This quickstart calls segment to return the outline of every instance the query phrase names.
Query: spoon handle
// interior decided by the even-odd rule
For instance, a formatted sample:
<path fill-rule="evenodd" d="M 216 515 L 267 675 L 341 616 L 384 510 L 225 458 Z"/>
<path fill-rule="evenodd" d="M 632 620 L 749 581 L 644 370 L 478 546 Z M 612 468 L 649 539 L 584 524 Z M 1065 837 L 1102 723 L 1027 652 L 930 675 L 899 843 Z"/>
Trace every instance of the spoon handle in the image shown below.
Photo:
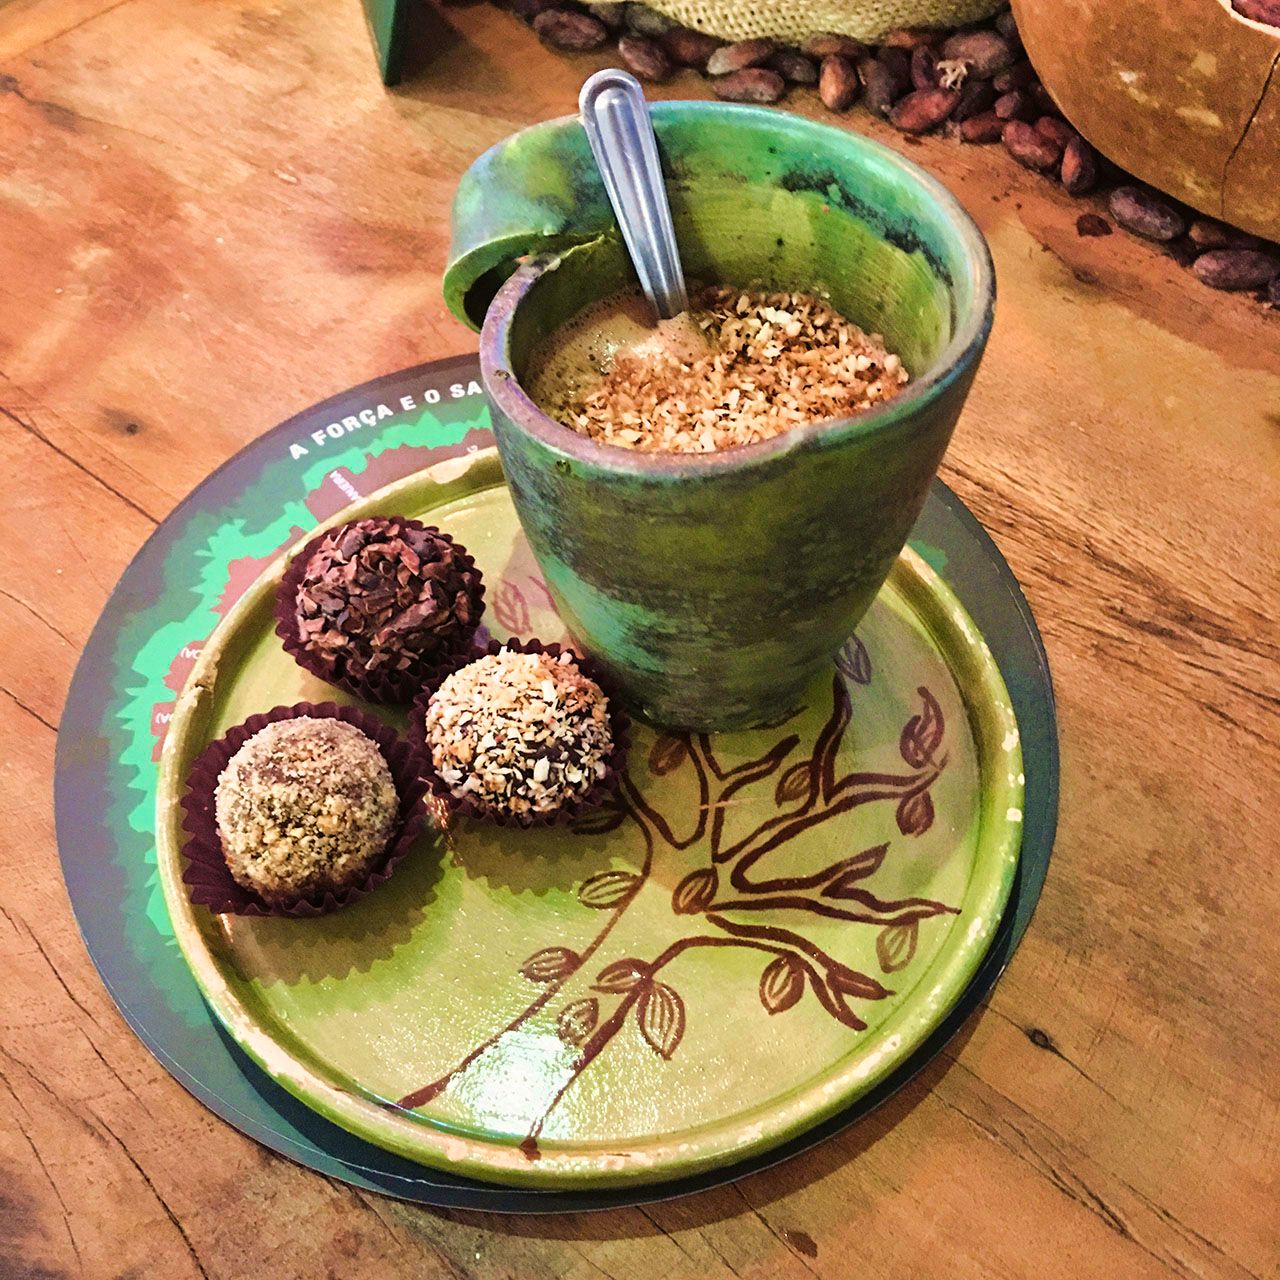
<path fill-rule="evenodd" d="M 658 155 L 657 144 L 642 87 L 635 78 L 622 70 L 608 69 L 593 74 L 584 84 L 579 99 L 581 118 L 602 179 L 643 290 L 660 319 L 668 319 L 688 309 L 688 297 Z"/>

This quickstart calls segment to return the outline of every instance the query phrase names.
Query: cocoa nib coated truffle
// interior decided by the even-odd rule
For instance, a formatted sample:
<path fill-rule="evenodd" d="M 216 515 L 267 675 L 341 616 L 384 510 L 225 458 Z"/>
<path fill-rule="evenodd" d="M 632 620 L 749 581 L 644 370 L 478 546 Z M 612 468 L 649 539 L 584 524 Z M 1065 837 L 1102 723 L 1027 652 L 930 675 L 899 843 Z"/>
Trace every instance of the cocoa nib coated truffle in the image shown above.
<path fill-rule="evenodd" d="M 419 528 L 403 520 L 374 518 L 353 522 L 329 532 L 311 554 L 297 591 L 296 610 L 299 638 L 308 651 L 330 669 L 333 678 L 410 672 L 429 666 L 442 654 L 456 650 L 471 637 L 481 613 L 478 575 L 464 551 L 434 529 Z"/>
<path fill-rule="evenodd" d="M 426 738 L 435 769 L 456 798 L 468 800 L 484 811 L 524 817 L 551 813 L 588 790 L 608 772 L 606 763 L 613 746 L 607 699 L 600 687 L 577 667 L 572 654 L 521 653 L 506 650 L 477 659 L 446 679 L 429 701 L 426 717 Z"/>
<path fill-rule="evenodd" d="M 268 724 L 245 742 L 231 758 L 219 778 L 215 796 L 215 813 L 226 864 L 236 882 L 273 904 L 288 903 L 359 883 L 375 867 L 393 833 L 399 802 L 392 775 L 377 745 L 356 727 L 338 719 L 301 717 Z"/>

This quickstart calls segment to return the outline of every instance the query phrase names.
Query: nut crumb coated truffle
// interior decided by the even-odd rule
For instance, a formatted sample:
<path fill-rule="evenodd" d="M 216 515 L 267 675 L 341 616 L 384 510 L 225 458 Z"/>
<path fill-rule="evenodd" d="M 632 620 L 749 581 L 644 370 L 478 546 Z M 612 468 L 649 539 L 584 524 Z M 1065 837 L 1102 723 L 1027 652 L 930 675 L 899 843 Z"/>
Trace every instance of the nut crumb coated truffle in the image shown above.
<path fill-rule="evenodd" d="M 435 529 L 417 527 L 402 519 L 376 517 L 352 522 L 331 531 L 310 554 L 295 599 L 298 634 L 304 646 L 326 667 L 329 678 L 338 681 L 395 672 L 417 672 L 443 654 L 457 649 L 471 637 L 482 613 L 478 575 L 465 551 Z"/>
<path fill-rule="evenodd" d="M 377 745 L 355 726 L 339 719 L 302 717 L 270 723 L 248 739 L 230 759 L 216 784 L 215 813 L 225 859 L 233 879 L 271 904 L 287 903 L 353 885 L 365 877 L 385 851 L 395 825 L 399 800 L 390 770 Z"/>
<path fill-rule="evenodd" d="M 572 654 L 521 653 L 506 649 L 474 661 L 448 677 L 428 702 L 425 737 L 437 772 L 455 797 L 468 799 L 483 810 L 522 817 L 552 813 L 568 801 L 583 794 L 605 776 L 613 742 L 606 697 L 600 687 L 579 669 Z"/>

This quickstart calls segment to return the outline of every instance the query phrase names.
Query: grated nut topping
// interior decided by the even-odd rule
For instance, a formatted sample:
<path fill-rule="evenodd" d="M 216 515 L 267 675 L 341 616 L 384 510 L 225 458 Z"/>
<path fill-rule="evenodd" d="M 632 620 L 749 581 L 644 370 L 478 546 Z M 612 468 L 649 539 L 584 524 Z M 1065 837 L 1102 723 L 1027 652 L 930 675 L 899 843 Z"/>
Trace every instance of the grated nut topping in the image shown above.
<path fill-rule="evenodd" d="M 217 782 L 214 810 L 225 859 L 235 881 L 272 903 L 290 902 L 330 888 L 338 889 L 362 880 L 384 852 L 395 825 L 399 802 L 392 775 L 376 743 L 352 724 L 337 719 L 301 717 L 270 723 L 247 740 L 230 759 Z"/>
<path fill-rule="evenodd" d="M 596 385 L 568 401 L 560 421 L 592 439 L 633 449 L 687 452 L 709 452 L 763 441 L 807 423 L 851 416 L 897 395 L 909 377 L 899 357 L 887 351 L 880 335 L 867 334 L 814 296 L 797 293 L 767 293 L 715 287 L 699 293 L 689 315 L 710 341 L 707 354 L 697 355 L 685 346 L 647 344 L 643 352 L 619 352 Z"/>
<path fill-rule="evenodd" d="M 429 701 L 426 716 L 426 738 L 435 768 L 454 796 L 469 800 L 484 810 L 522 816 L 551 813 L 571 799 L 585 793 L 607 773 L 607 760 L 613 748 L 607 698 L 597 684 L 581 672 L 570 652 L 557 657 L 504 650 L 475 660 L 447 678 Z"/>

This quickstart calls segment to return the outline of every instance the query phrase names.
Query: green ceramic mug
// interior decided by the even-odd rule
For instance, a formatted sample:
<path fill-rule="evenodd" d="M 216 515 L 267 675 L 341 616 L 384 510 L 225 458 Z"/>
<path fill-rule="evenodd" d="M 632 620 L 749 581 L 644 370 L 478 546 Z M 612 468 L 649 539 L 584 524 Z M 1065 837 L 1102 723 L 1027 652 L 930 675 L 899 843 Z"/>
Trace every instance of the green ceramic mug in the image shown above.
<path fill-rule="evenodd" d="M 522 389 L 541 337 L 591 302 L 635 283 L 578 122 L 564 119 L 523 131 L 480 158 L 464 177 L 454 208 L 454 246 L 445 292 L 456 314 L 482 325 L 481 364 L 501 459 L 523 527 L 565 624 L 584 648 L 604 663 L 636 712 L 661 725 L 698 730 L 742 728 L 784 717 L 837 652 L 879 591 L 923 504 L 988 338 L 995 296 L 990 255 L 980 231 L 943 186 L 895 153 L 852 133 L 773 110 L 704 103 L 666 103 L 652 109 L 681 251 L 689 275 L 700 280 L 819 292 L 864 329 L 881 333 L 912 374 L 905 392 L 883 406 L 855 417 L 794 430 L 763 443 L 706 455 L 642 453 L 589 441 L 546 416 Z"/>

